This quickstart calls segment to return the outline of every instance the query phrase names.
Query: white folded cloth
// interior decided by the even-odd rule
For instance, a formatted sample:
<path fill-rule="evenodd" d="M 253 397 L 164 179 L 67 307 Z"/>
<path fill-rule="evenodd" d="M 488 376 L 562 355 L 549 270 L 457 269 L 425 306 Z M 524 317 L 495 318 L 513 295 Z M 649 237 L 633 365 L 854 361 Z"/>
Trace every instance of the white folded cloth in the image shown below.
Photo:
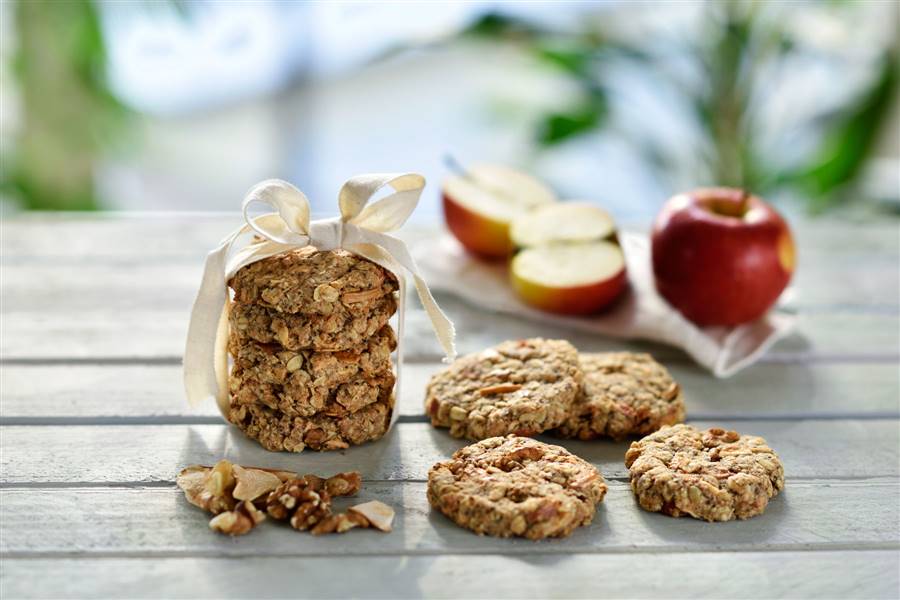
<path fill-rule="evenodd" d="M 776 309 L 754 322 L 732 328 L 720 327 L 698 327 L 686 319 L 659 295 L 653 282 L 648 238 L 643 234 L 620 232 L 620 241 L 625 255 L 630 288 L 609 310 L 593 316 L 577 317 L 551 314 L 527 306 L 518 298 L 508 282 L 507 266 L 501 261 L 497 263 L 483 262 L 465 252 L 455 239 L 446 234 L 415 243 L 412 249 L 420 270 L 432 289 L 452 293 L 473 304 L 493 311 L 521 316 L 617 338 L 650 340 L 682 348 L 698 363 L 719 377 L 728 377 L 753 364 L 777 341 L 790 333 L 796 322 L 795 315 Z"/>

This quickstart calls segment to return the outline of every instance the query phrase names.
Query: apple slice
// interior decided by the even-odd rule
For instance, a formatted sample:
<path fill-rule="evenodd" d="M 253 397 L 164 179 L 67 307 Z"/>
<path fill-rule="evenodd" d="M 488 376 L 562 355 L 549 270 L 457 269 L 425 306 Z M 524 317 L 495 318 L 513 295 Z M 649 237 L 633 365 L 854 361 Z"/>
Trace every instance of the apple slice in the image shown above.
<path fill-rule="evenodd" d="M 554 203 L 557 199 L 554 192 L 534 177 L 510 168 L 494 165 L 474 165 L 465 174 L 448 177 L 443 186 L 443 205 L 447 226 L 453 234 L 468 251 L 486 258 L 504 258 L 512 254 L 513 246 L 509 236 L 509 225 L 514 218 L 539 206 Z"/>
<path fill-rule="evenodd" d="M 579 315 L 595 313 L 611 304 L 625 289 L 627 282 L 624 256 L 620 247 L 608 241 L 600 241 L 559 245 L 555 244 L 524 249 L 513 258 L 510 271 L 511 282 L 514 289 L 525 302 L 537 308 L 554 313 Z"/>
<path fill-rule="evenodd" d="M 613 238 L 615 234 L 615 224 L 611 216 L 605 210 L 592 204 L 576 202 L 565 202 L 544 205 L 518 217 L 510 225 L 510 236 L 514 245 L 521 248 L 532 247 L 554 243 L 568 243 L 598 241 Z"/>

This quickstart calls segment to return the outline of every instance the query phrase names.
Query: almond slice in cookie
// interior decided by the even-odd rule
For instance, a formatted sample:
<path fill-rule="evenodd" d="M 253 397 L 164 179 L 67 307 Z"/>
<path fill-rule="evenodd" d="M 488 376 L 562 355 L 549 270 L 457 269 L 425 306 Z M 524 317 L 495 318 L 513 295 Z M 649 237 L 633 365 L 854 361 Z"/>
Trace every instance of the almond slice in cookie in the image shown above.
<path fill-rule="evenodd" d="M 482 396 L 504 393 L 510 393 L 519 390 L 522 386 L 518 384 L 500 384 L 496 385 L 490 386 L 479 389 L 479 394 Z"/>

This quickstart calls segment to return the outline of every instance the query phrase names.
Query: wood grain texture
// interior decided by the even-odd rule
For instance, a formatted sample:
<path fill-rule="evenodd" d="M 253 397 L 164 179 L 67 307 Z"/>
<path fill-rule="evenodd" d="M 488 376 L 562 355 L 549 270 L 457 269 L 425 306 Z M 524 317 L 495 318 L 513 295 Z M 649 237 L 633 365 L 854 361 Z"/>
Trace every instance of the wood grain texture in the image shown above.
<path fill-rule="evenodd" d="M 236 223 L 236 216 L 178 217 L 162 215 L 150 218 L 82 218 L 64 217 L 7 219 L 2 225 L 2 260 L 5 283 L 1 291 L 5 333 L 0 342 L 0 351 L 5 359 L 178 358 L 182 352 L 189 310 L 198 284 L 204 255 Z M 800 262 L 794 302 L 802 314 L 798 334 L 778 345 L 770 357 L 780 361 L 843 357 L 874 357 L 896 361 L 900 355 L 900 241 L 896 225 L 872 224 L 856 227 L 834 221 L 800 225 L 797 234 Z M 453 298 L 441 297 L 441 303 L 459 326 L 461 351 L 470 352 L 505 339 L 533 335 L 555 336 L 563 334 L 558 328 L 512 317 L 488 315 Z M 411 356 L 434 359 L 440 355 L 437 344 L 430 338 L 422 313 L 414 311 L 407 341 Z M 664 356 L 685 357 L 681 352 L 644 343 L 624 343 L 568 331 L 570 339 L 585 350 L 605 350 L 622 347 L 652 350 Z M 409 241 L 434 233 L 434 228 L 418 227 L 402 233 Z"/>
<path fill-rule="evenodd" d="M 0 551 L 8 556 L 92 555 L 281 556 L 427 554 L 531 554 L 537 549 L 546 553 L 698 552 L 703 551 L 819 550 L 894 546 L 900 539 L 900 506 L 894 501 L 900 491 L 900 483 L 894 481 L 818 481 L 788 482 L 784 492 L 772 500 L 763 515 L 744 521 L 708 523 L 688 518 L 677 519 L 639 509 L 627 484 L 613 482 L 591 525 L 577 529 L 570 537 L 537 544 L 529 540 L 481 537 L 459 527 L 429 506 L 424 482 L 366 483 L 357 499 L 341 501 L 341 506 L 376 499 L 391 505 L 397 513 L 393 532 L 386 534 L 373 530 L 358 530 L 347 534 L 318 537 L 296 532 L 285 523 L 266 521 L 250 534 L 235 540 L 215 533 L 208 529 L 209 515 L 187 503 L 179 489 L 70 489 L 48 490 L 25 489 L 0 491 L 0 515 L 5 526 Z M 66 527 L 60 528 L 60 515 L 65 515 Z M 862 513 L 869 517 L 863 522 L 858 518 Z"/>
<path fill-rule="evenodd" d="M 628 443 L 547 441 L 561 444 L 599 466 L 611 489 L 593 524 L 567 539 L 540 543 L 477 537 L 428 508 L 423 483 L 429 467 L 466 443 L 420 421 L 423 390 L 441 355 L 420 309 L 411 311 L 406 338 L 407 366 L 399 410 L 404 419 L 383 441 L 339 453 L 271 454 L 220 421 L 212 405 L 193 413 L 184 406 L 179 363 L 190 309 L 205 254 L 240 220 L 235 214 L 194 216 L 36 215 L 0 220 L 0 314 L 3 330 L 0 339 L 0 597 L 23 597 L 592 597 L 788 597 L 895 598 L 900 596 L 900 418 L 900 236 L 895 222 L 853 224 L 829 219 L 794 223 L 800 266 L 790 304 L 800 312 L 798 333 L 779 343 L 760 364 L 724 382 L 711 378 L 679 350 L 647 343 L 610 340 L 508 316 L 487 314 L 450 296 L 439 300 L 458 326 L 461 352 L 473 352 L 506 339 L 533 336 L 566 337 L 584 351 L 631 349 L 651 352 L 667 364 L 686 391 L 689 417 L 700 427 L 719 425 L 765 437 L 786 463 L 787 487 L 762 516 L 743 522 L 713 524 L 646 513 L 635 505 L 622 461 Z M 390 534 L 365 531 L 315 539 L 269 523 L 245 539 L 231 540 L 209 532 L 205 515 L 187 504 L 171 482 L 179 469 L 190 463 L 211 463 L 224 456 L 237 462 L 323 473 L 359 468 L 367 481 L 361 499 L 378 498 L 397 508 L 396 530 Z M 434 228 L 410 227 L 402 235 L 410 241 L 433 234 Z"/>
<path fill-rule="evenodd" d="M 339 452 L 270 453 L 230 425 L 110 426 L 8 426 L 0 429 L 0 482 L 7 485 L 93 482 L 100 483 L 173 481 L 178 470 L 190 464 L 212 464 L 224 456 L 237 463 L 327 474 L 356 468 L 368 480 L 424 480 L 430 467 L 467 443 L 424 423 L 400 423 L 381 441 Z M 896 420 L 846 421 L 787 421 L 695 422 L 698 427 L 721 426 L 764 437 L 782 458 L 789 478 L 828 478 L 897 476 L 900 465 L 900 427 Z M 607 478 L 622 478 L 628 476 L 623 461 L 628 442 L 580 442 L 543 437 L 548 443 L 557 443 L 598 466 Z"/>
<path fill-rule="evenodd" d="M 6 559 L 0 572 L 0 595 L 6 598 L 102 598 L 117 597 L 140 598 L 273 598 L 296 597 L 335 598 L 361 597 L 382 598 L 693 598 L 804 598 L 889 599 L 898 597 L 900 552 L 894 550 L 845 552 L 714 552 L 679 554 L 654 553 L 605 555 L 584 554 L 564 555 L 536 553 L 528 556 L 471 555 L 360 557 L 277 558 L 125 558 Z"/>
<path fill-rule="evenodd" d="M 900 371 L 894 363 L 797 365 L 770 363 L 757 365 L 727 380 L 714 379 L 697 366 L 682 362 L 671 362 L 667 366 L 684 391 L 689 418 L 698 419 L 764 416 L 768 418 L 829 418 L 867 416 L 898 416 L 900 412 Z M 0 418 L 4 423 L 117 422 L 195 422 L 201 418 L 215 419 L 220 414 L 211 402 L 195 410 L 189 408 L 184 399 L 181 367 L 177 365 L 0 364 Z M 423 416 L 424 393 L 430 376 L 445 367 L 439 363 L 409 363 L 404 367 L 399 406 L 400 414 L 409 417 Z"/>
<path fill-rule="evenodd" d="M 147 283 L 135 282 L 111 295 L 92 291 L 94 287 L 46 290 L 52 301 L 42 299 L 32 290 L 17 290 L 7 283 L 4 268 L 4 286 L 0 292 L 4 330 L 0 343 L 0 351 L 5 361 L 40 360 L 127 359 L 135 361 L 152 361 L 161 358 L 176 362 L 182 355 L 193 292 L 176 294 L 165 289 L 162 284 L 145 295 L 139 290 L 152 288 Z M 891 311 L 868 313 L 838 312 L 809 312 L 801 314 L 796 332 L 776 345 L 763 360 L 767 362 L 868 361 L 896 362 L 900 356 L 900 315 Z M 460 353 L 474 352 L 504 340 L 525 337 L 564 337 L 584 351 L 609 351 L 621 349 L 650 352 L 662 359 L 691 360 L 679 349 L 646 342 L 611 339 L 511 316 L 487 313 L 452 297 L 439 295 L 440 304 L 457 326 Z M 421 361 L 439 361 L 442 355 L 422 310 L 413 302 L 408 316 L 405 340 L 407 357 Z M 159 281 L 166 281 L 167 269 L 160 268 Z"/>
<path fill-rule="evenodd" d="M 35 262 L 75 260 L 107 263 L 114 260 L 133 260 L 163 262 L 191 262 L 201 258 L 232 230 L 242 223 L 239 210 L 229 213 L 132 214 L 122 213 L 65 214 L 37 213 L 5 217 L 0 227 L 4 260 L 12 262 L 23 259 Z M 897 223 L 886 220 L 869 220 L 853 223 L 844 218 L 823 216 L 813 220 L 798 220 L 791 224 L 801 264 L 813 264 L 832 261 L 856 262 L 859 257 L 879 257 L 885 260 L 900 260 L 900 241 Z M 412 224 L 401 229 L 400 237 L 411 241 L 443 229 L 439 224 Z M 623 229 L 631 231 L 648 231 L 647 223 L 620 223 Z M 152 254 L 146 251 L 148 243 L 152 243 Z M 335 215 L 312 215 L 317 219 Z M 235 198 L 235 209 L 239 207 L 240 198 Z"/>

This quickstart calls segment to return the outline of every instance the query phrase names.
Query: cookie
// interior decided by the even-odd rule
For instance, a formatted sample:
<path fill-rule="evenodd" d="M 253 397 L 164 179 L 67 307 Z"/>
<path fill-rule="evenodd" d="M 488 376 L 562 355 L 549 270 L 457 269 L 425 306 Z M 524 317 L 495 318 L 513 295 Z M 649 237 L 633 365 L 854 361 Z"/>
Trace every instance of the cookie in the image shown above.
<path fill-rule="evenodd" d="M 303 377 L 303 372 L 294 373 L 284 385 L 258 382 L 237 371 L 230 380 L 230 402 L 232 406 L 241 405 L 261 405 L 280 412 L 288 416 L 299 416 L 308 417 L 319 413 L 333 417 L 343 417 L 375 402 L 394 387 L 395 378 L 392 372 L 387 372 L 377 377 L 368 377 L 357 374 L 347 381 L 332 387 L 318 386 Z"/>
<path fill-rule="evenodd" d="M 257 440 L 266 450 L 300 452 L 307 448 L 315 450 L 337 450 L 379 439 L 385 434 L 388 429 L 394 406 L 394 398 L 390 390 L 386 390 L 379 400 L 343 417 L 333 417 L 320 413 L 309 417 L 291 416 L 259 404 L 244 405 L 232 404 L 228 418 L 250 437 Z"/>
<path fill-rule="evenodd" d="M 683 422 L 685 413 L 683 397 L 680 387 L 671 377 L 668 371 L 648 354 L 618 352 L 612 353 L 580 354 L 580 363 L 584 378 L 581 390 L 569 417 L 555 433 L 562 437 L 589 440 L 601 437 L 608 437 L 618 440 L 634 435 L 647 435 L 663 426 Z"/>
<path fill-rule="evenodd" d="M 371 303 L 369 312 L 355 315 L 342 304 L 333 304 L 333 312 L 327 315 L 280 312 L 274 309 L 252 304 L 232 303 L 229 318 L 231 332 L 242 340 L 250 340 L 262 343 L 276 343 L 289 350 L 311 349 L 318 351 L 332 351 L 351 350 L 365 344 L 366 339 L 372 336 L 385 326 L 397 309 L 397 300 L 395 294 L 388 294 Z"/>
<path fill-rule="evenodd" d="M 597 505 L 604 499 L 607 487 L 602 476 L 595 467 L 558 446 L 550 445 L 528 438 L 510 435 L 505 437 L 493 437 L 458 450 L 449 461 L 437 463 L 429 470 L 427 492 L 429 503 L 460 526 L 481 534 L 501 537 L 520 536 L 534 540 L 550 537 L 566 537 L 579 526 L 591 524 Z"/>
<path fill-rule="evenodd" d="M 391 353 L 396 347 L 396 338 L 390 326 L 385 326 L 375 335 L 366 340 L 365 344 L 354 351 L 320 352 L 310 350 L 290 351 L 276 344 L 263 344 L 243 340 L 233 335 L 229 339 L 228 349 L 233 358 L 234 366 L 232 377 L 239 373 L 245 378 L 260 382 L 283 385 L 291 381 L 297 382 L 301 380 L 309 384 L 330 389 L 349 381 L 357 374 L 375 377 L 392 370 Z"/>
<path fill-rule="evenodd" d="M 625 457 L 625 464 L 629 468 L 632 489 L 643 509 L 676 517 L 686 515 L 709 521 L 724 521 L 749 518 L 762 513 L 771 498 L 784 488 L 784 471 L 780 459 L 761 437 L 743 435 L 717 428 L 702 431 L 684 424 L 666 427 L 632 444 Z"/>
<path fill-rule="evenodd" d="M 460 358 L 444 371 L 433 376 L 426 389 L 425 409 L 434 427 L 448 427 L 452 436 L 478 440 L 505 434 L 532 435 L 560 426 L 568 415 L 582 382 L 577 350 L 567 341 L 535 339 L 508 341 L 479 353 Z"/>
<path fill-rule="evenodd" d="M 399 288 L 397 278 L 389 271 L 369 260 L 344 250 L 319 251 L 312 246 L 276 255 L 244 266 L 228 282 L 234 293 L 234 301 L 243 304 L 255 304 L 290 314 L 330 315 L 339 311 L 358 316 L 371 313 L 375 304 L 386 295 L 392 294 Z"/>

